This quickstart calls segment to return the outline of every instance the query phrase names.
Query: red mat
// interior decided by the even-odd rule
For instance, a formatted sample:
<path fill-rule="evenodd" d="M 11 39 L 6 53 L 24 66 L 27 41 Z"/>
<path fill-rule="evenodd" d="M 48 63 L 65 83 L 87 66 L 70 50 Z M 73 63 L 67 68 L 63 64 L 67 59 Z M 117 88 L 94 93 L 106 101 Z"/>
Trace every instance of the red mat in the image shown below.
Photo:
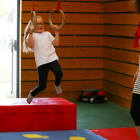
<path fill-rule="evenodd" d="M 76 104 L 73 103 L 62 98 L 34 98 L 31 104 L 26 103 L 26 98 L 16 98 L 14 99 L 0 99 L 0 120 L 1 118 L 0 125 L 0 132 L 14 132 L 33 131 L 45 131 L 64 130 L 75 130 L 76 128 Z"/>
<path fill-rule="evenodd" d="M 109 129 L 111 128 L 107 129 L 90 129 L 90 131 L 95 133 L 96 134 L 101 136 L 109 140 L 139 140 L 137 135 L 136 128 L 134 127 L 128 127 L 126 128 L 113 128 Z"/>

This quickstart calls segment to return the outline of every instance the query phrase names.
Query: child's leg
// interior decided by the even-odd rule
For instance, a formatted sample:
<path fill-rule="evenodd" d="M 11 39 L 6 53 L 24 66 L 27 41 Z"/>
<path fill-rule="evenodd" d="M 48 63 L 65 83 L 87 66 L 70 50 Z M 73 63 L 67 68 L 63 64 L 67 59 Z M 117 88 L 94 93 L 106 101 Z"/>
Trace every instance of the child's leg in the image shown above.
<path fill-rule="evenodd" d="M 140 140 L 140 126 L 136 126 L 136 128 L 139 140 Z"/>
<path fill-rule="evenodd" d="M 133 121 L 134 120 L 136 127 L 137 132 L 139 139 L 140 140 L 140 95 L 138 94 L 133 93 L 131 105 L 130 113 L 132 117 Z"/>
<path fill-rule="evenodd" d="M 50 66 L 50 70 L 55 74 L 55 87 L 58 95 L 60 95 L 62 92 L 62 90 L 60 86 L 61 81 L 63 74 L 61 67 L 57 60 L 55 61 L 53 61 Z"/>
<path fill-rule="evenodd" d="M 37 93 L 38 93 L 46 88 L 47 79 L 49 70 L 49 64 L 45 64 L 38 67 L 38 75 L 39 85 L 38 85 L 32 90 L 30 92 L 27 98 L 27 102 L 30 103 L 31 103 L 32 100 L 35 95 L 36 97 Z"/>
<path fill-rule="evenodd" d="M 32 96 L 36 96 L 38 92 L 39 93 L 41 91 L 45 90 L 46 88 L 47 79 L 49 70 L 49 64 L 45 64 L 38 67 L 38 77 L 39 83 L 38 81 L 39 84 L 30 92 Z"/>

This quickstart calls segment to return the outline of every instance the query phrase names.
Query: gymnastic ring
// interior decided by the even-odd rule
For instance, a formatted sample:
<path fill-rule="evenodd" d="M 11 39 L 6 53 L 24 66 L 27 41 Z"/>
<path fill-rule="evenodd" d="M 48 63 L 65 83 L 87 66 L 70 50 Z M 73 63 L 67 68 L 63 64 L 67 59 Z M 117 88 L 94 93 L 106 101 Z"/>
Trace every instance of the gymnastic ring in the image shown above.
<path fill-rule="evenodd" d="M 65 15 L 62 10 L 59 10 L 59 12 L 62 16 L 63 20 L 62 24 L 58 27 L 55 29 L 58 30 L 60 29 L 64 26 L 65 22 Z M 50 13 L 49 18 L 49 23 L 52 28 L 53 26 L 53 24 L 51 18 L 53 13 L 58 11 L 55 9 Z"/>
<path fill-rule="evenodd" d="M 33 32 L 36 30 L 37 26 L 37 21 L 36 12 L 35 11 L 31 11 L 31 25 L 34 25 L 34 29 Z"/>

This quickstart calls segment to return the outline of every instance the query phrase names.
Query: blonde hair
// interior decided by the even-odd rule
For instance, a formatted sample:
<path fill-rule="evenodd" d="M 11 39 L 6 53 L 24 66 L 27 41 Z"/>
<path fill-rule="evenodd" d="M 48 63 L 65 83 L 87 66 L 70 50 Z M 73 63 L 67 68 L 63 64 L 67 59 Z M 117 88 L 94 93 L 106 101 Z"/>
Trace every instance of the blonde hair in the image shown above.
<path fill-rule="evenodd" d="M 27 53 L 32 52 L 33 52 L 32 47 L 31 49 L 26 41 L 26 38 L 30 31 L 31 21 L 32 20 L 30 20 L 25 28 L 24 32 L 23 43 L 23 47 L 22 51 Z M 41 16 L 37 16 L 37 18 L 41 18 L 43 22 L 44 22 L 43 18 Z"/>

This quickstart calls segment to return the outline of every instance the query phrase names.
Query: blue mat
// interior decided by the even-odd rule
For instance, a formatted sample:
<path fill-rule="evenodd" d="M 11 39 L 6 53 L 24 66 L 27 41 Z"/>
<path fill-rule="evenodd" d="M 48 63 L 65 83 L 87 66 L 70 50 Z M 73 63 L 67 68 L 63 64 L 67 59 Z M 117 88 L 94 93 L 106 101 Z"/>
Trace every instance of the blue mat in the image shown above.
<path fill-rule="evenodd" d="M 95 133 L 88 131 L 90 130 L 84 129 L 80 129 L 82 130 L 73 130 L 57 131 L 42 131 L 26 132 L 8 132 L 0 133 L 0 140 L 29 140 L 27 139 L 32 140 L 44 140 L 42 139 L 51 140 L 108 140 L 100 136 L 95 134 Z"/>

